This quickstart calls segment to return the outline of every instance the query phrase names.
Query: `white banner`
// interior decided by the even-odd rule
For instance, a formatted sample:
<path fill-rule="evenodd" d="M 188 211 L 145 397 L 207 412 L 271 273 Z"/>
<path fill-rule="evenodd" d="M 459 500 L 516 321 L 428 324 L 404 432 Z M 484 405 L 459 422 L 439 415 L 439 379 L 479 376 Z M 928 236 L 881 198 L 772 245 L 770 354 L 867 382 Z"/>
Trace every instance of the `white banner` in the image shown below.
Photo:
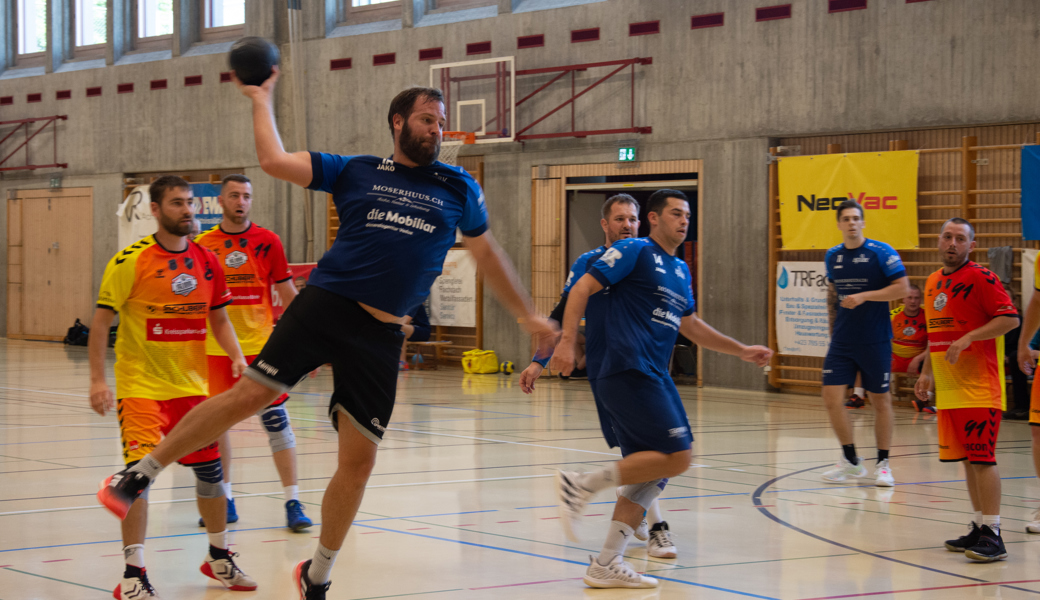
<path fill-rule="evenodd" d="M 775 317 L 778 352 L 785 355 L 825 357 L 830 339 L 827 303 L 827 288 L 825 266 L 824 262 L 778 262 L 776 277 L 776 313 Z"/>
<path fill-rule="evenodd" d="M 1028 307 L 1035 289 L 1034 271 L 1037 258 L 1038 250 L 1030 248 L 1023 248 L 1021 254 L 1021 280 L 1022 300 L 1020 309 L 1023 316 L 1026 309 Z"/>
<path fill-rule="evenodd" d="M 448 251 L 443 267 L 442 274 L 435 281 L 431 289 L 429 299 L 429 317 L 431 325 L 467 327 L 476 327 L 476 265 L 469 250 L 461 249 L 453 249 Z"/>
<path fill-rule="evenodd" d="M 157 232 L 157 224 L 151 213 L 148 185 L 136 186 L 119 207 L 116 213 L 119 222 L 118 231 L 118 245 L 119 251 L 123 249 L 144 237 Z"/>

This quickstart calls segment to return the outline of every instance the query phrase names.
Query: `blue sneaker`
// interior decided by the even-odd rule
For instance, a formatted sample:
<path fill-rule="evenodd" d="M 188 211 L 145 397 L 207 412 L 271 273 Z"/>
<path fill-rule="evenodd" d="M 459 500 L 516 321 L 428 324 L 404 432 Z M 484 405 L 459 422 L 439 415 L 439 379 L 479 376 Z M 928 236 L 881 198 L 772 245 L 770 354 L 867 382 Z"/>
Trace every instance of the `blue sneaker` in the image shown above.
<path fill-rule="evenodd" d="M 304 514 L 301 503 L 297 500 L 291 500 L 285 503 L 287 518 L 287 526 L 294 532 L 300 532 L 312 526 L 313 522 Z"/>
<path fill-rule="evenodd" d="M 227 523 L 229 524 L 236 523 L 239 519 L 235 505 L 234 499 L 228 499 L 227 504 Z M 205 527 L 204 520 L 200 517 L 198 523 L 199 527 Z"/>

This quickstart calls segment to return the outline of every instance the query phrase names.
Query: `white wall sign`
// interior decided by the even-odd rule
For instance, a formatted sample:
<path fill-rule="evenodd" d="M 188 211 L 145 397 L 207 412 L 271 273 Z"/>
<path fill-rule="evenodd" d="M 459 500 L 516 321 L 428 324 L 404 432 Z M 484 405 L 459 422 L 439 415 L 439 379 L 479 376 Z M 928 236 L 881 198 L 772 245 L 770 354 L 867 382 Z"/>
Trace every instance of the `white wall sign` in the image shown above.
<path fill-rule="evenodd" d="M 778 352 L 785 355 L 825 357 L 830 339 L 827 305 L 827 286 L 824 262 L 779 262 L 777 266 L 776 283 L 776 313 L 775 317 Z"/>
<path fill-rule="evenodd" d="M 431 289 L 429 299 L 429 317 L 431 325 L 467 327 L 476 327 L 476 265 L 470 252 L 464 249 L 453 249 L 448 251 L 444 264 L 442 273 L 435 281 Z"/>
<path fill-rule="evenodd" d="M 143 185 L 134 188 L 119 207 L 116 213 L 119 222 L 118 231 L 118 249 L 123 249 L 144 237 L 157 232 L 157 224 L 151 213 L 149 191 L 149 186 Z"/>

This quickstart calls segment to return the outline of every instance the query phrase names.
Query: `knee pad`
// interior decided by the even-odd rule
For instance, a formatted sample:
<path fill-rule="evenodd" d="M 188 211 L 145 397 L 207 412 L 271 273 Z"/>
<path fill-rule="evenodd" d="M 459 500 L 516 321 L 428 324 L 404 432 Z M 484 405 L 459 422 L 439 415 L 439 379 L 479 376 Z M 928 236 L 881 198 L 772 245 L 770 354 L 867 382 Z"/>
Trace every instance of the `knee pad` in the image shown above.
<path fill-rule="evenodd" d="M 148 500 L 151 486 L 155 481 L 149 481 L 148 486 L 139 494 L 138 499 Z M 127 470 L 135 465 L 141 461 L 132 461 L 126 465 Z"/>
<path fill-rule="evenodd" d="M 198 498 L 217 498 L 222 497 L 226 494 L 223 485 L 223 473 L 220 459 L 197 464 L 190 465 L 194 472 L 196 477 L 196 493 Z"/>
<path fill-rule="evenodd" d="M 288 414 L 283 405 L 266 407 L 259 414 L 261 422 L 268 435 L 272 453 L 296 447 L 295 438 Z"/>
<path fill-rule="evenodd" d="M 648 482 L 623 486 L 620 495 L 646 509 L 648 509 L 653 502 L 661 493 L 667 480 L 665 478 Z"/>

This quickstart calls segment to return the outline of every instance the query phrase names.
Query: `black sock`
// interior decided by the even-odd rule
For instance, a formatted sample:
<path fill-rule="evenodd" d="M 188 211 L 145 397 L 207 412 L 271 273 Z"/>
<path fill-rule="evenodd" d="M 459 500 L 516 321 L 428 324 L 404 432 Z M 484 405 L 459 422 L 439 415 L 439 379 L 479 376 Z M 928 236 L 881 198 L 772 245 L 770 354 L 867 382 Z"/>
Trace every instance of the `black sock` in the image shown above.
<path fill-rule="evenodd" d="M 846 459 L 853 465 L 858 465 L 859 463 L 854 444 L 842 445 L 842 450 Z"/>
<path fill-rule="evenodd" d="M 136 577 L 140 578 L 145 569 L 127 564 L 125 565 L 124 578 L 129 578 Z"/>
<path fill-rule="evenodd" d="M 878 451 L 877 462 L 882 462 L 880 461 L 888 460 L 889 456 L 889 450 L 885 450 L 879 449 Z"/>
<path fill-rule="evenodd" d="M 210 545 L 209 550 L 210 556 L 215 559 L 225 559 L 229 558 L 229 549 L 221 549 L 214 546 Z"/>

